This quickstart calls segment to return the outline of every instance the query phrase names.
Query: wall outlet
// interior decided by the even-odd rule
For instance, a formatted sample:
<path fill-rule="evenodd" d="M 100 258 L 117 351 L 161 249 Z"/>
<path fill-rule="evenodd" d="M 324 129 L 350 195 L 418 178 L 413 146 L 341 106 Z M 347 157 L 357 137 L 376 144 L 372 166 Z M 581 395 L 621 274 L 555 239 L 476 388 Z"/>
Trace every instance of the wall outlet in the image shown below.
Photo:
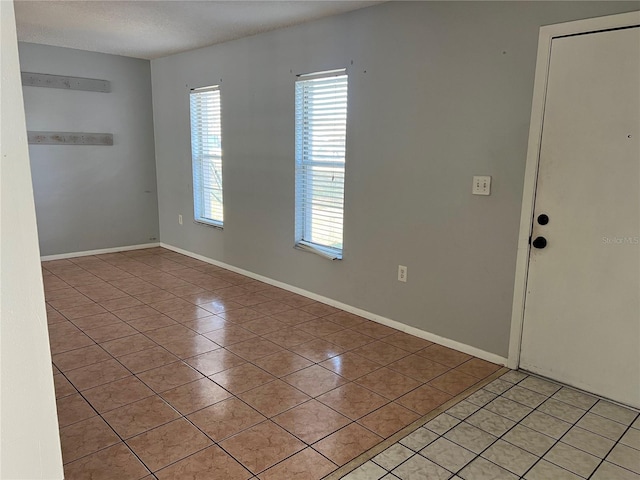
<path fill-rule="evenodd" d="M 403 282 L 407 282 L 407 267 L 402 265 L 398 265 L 398 281 Z"/>
<path fill-rule="evenodd" d="M 491 176 L 474 176 L 473 180 L 472 195 L 490 195 L 491 183 Z"/>
<path fill-rule="evenodd" d="M 183 218 L 181 214 L 179 214 L 178 217 L 178 221 L 180 225 L 183 225 Z"/>

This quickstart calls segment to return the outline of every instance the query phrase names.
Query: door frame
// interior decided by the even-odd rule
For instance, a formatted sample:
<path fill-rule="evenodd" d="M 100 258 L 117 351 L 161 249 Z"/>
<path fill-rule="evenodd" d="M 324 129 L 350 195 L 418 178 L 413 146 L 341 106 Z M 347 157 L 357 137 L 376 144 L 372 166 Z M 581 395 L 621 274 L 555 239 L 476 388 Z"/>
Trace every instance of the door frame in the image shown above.
<path fill-rule="evenodd" d="M 627 27 L 640 26 L 640 11 L 633 12 L 543 26 L 540 28 L 534 84 L 532 107 L 525 172 L 522 205 L 518 241 L 509 349 L 507 367 L 514 369 L 519 368 L 522 340 L 530 250 L 529 240 L 532 232 L 538 170 L 549 69 L 552 39 L 559 37 Z"/>

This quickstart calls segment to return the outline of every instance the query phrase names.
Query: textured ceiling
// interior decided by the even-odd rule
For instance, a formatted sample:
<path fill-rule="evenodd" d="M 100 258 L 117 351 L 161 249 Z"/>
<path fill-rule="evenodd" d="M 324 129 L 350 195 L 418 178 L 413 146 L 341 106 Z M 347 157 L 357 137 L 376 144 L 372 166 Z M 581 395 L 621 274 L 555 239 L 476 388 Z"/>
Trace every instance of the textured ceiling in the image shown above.
<path fill-rule="evenodd" d="M 148 59 L 210 45 L 327 16 L 333 15 L 380 3 L 380 1 L 239 1 L 161 1 L 149 0 L 127 1 L 78 1 L 56 0 L 38 1 L 15 1 L 16 18 L 19 41 L 31 42 Z"/>

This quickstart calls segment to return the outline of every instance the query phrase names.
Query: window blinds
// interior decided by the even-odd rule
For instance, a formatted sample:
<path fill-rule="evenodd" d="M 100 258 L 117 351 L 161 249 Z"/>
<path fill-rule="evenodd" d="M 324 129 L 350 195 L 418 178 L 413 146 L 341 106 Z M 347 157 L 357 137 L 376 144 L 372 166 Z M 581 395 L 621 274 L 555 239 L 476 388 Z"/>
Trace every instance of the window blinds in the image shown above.
<path fill-rule="evenodd" d="M 342 259 L 343 239 L 344 189 L 346 134 L 348 77 L 343 70 L 301 76 L 296 83 L 296 194 L 295 202 L 296 232 L 296 246 L 313 250 L 332 259 Z"/>
<path fill-rule="evenodd" d="M 194 217 L 196 221 L 218 226 L 222 226 L 223 222 L 222 148 L 221 143 L 221 113 L 220 90 L 218 86 L 213 86 L 191 90 L 190 97 L 190 109 L 194 205 Z"/>

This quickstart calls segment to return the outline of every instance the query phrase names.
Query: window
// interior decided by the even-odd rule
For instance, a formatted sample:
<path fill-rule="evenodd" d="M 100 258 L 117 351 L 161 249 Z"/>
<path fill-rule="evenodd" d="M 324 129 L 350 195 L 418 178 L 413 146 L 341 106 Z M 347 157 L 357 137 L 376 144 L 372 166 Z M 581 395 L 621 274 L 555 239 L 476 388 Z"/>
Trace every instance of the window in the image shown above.
<path fill-rule="evenodd" d="M 194 205 L 194 221 L 222 227 L 223 223 L 222 149 L 221 142 L 221 107 L 219 86 L 210 86 L 191 90 L 190 97 L 190 110 L 192 157 Z"/>
<path fill-rule="evenodd" d="M 332 259 L 342 259 L 346 133 L 348 77 L 345 70 L 332 71 L 300 76 L 296 83 L 296 174 L 295 239 L 297 247 L 315 252 Z"/>

